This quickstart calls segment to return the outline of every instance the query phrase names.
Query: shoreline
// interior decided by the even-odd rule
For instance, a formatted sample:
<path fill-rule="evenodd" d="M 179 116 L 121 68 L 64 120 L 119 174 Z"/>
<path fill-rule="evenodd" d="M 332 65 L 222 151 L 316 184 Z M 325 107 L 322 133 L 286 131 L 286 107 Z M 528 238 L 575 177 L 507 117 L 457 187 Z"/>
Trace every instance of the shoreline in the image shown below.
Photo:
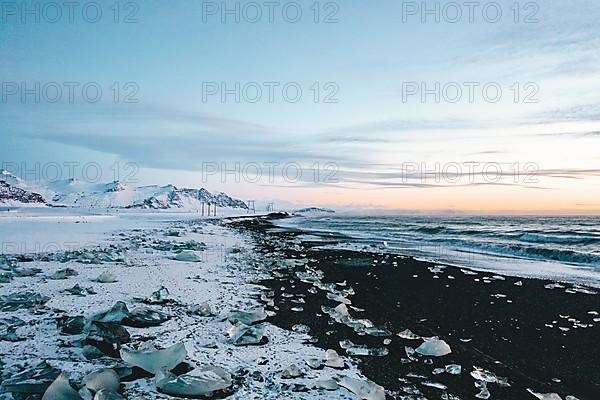
<path fill-rule="evenodd" d="M 444 266 L 403 256 L 371 251 L 337 250 L 328 246 L 325 250 L 318 241 L 303 241 L 297 237 L 306 232 L 274 226 L 268 218 L 258 218 L 253 222 L 241 220 L 235 223 L 241 230 L 251 232 L 264 251 L 283 254 L 286 258 L 309 259 L 308 267 L 297 266 L 287 271 L 278 269 L 272 278 L 261 282 L 275 292 L 275 305 L 280 309 L 271 321 L 285 330 L 296 324 L 309 325 L 317 346 L 334 349 L 344 355 L 339 341 L 347 340 L 372 347 L 386 347 L 389 352 L 386 356 L 354 357 L 362 373 L 394 394 L 401 395 L 420 393 L 435 398 L 446 392 L 464 398 L 471 398 L 481 391 L 471 373 L 476 366 L 508 379 L 509 387 L 490 382 L 487 386 L 492 398 L 535 398 L 526 390 L 592 400 L 600 396 L 600 373 L 596 368 L 600 353 L 597 343 L 599 322 L 597 295 L 579 292 L 568 284 L 556 286 L 556 282 L 547 279 L 519 278 L 486 272 L 477 272 L 452 266 Z M 358 311 L 350 310 L 351 315 L 368 319 L 392 332 L 391 337 L 375 337 L 360 335 L 342 324 L 330 322 L 322 307 L 336 307 L 339 303 L 327 298 L 322 290 L 311 293 L 312 284 L 300 281 L 295 273 L 309 270 L 320 271 L 323 283 L 346 282 L 357 293 L 347 297 Z M 452 353 L 442 357 L 416 357 L 414 362 L 407 356 L 405 347 L 417 347 L 423 341 L 400 338 L 396 335 L 406 329 L 425 337 L 438 336 L 450 345 Z M 431 373 L 452 364 L 462 365 L 462 374 Z M 304 297 L 303 312 L 292 311 L 298 304 L 291 302 L 283 293 Z M 331 244 L 344 239 L 328 239 Z"/>

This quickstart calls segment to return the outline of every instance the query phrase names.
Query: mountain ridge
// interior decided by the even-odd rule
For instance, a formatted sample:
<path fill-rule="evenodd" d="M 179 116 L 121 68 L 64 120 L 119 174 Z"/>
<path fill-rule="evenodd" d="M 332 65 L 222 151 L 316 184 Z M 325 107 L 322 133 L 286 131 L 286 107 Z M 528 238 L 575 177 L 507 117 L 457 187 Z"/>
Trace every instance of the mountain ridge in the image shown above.
<path fill-rule="evenodd" d="M 248 209 L 246 203 L 241 200 L 233 198 L 222 192 L 211 193 L 206 188 L 178 188 L 171 184 L 161 186 L 157 185 L 134 187 L 117 180 L 109 183 L 90 183 L 81 181 L 77 179 L 67 179 L 50 182 L 26 181 L 5 170 L 0 170 L 0 204 L 14 206 L 42 206 L 117 209 L 154 209 L 158 210 L 175 209 L 182 209 L 199 210 L 205 205 L 229 208 Z"/>

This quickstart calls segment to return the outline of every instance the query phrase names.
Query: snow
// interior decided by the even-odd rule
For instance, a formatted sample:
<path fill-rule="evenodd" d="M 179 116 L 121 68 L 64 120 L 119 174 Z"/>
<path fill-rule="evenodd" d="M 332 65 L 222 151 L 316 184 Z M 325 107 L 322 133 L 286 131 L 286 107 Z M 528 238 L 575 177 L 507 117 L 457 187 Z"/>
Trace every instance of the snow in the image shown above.
<path fill-rule="evenodd" d="M 280 398 L 282 389 L 281 371 L 293 364 L 300 366 L 308 374 L 292 383 L 303 382 L 309 386 L 318 380 L 325 380 L 341 374 L 353 379 L 363 379 L 354 366 L 342 371 L 326 368 L 318 372 L 306 367 L 306 360 L 325 357 L 325 351 L 304 343 L 307 335 L 283 330 L 268 323 L 262 323 L 269 342 L 261 346 L 233 346 L 224 334 L 232 325 L 225 317 L 234 311 L 258 309 L 261 287 L 253 283 L 268 276 L 250 239 L 221 225 L 211 223 L 208 219 L 199 219 L 197 214 L 166 213 L 76 214 L 63 210 L 23 211 L 0 217 L 0 241 L 23 241 L 29 246 L 34 242 L 79 241 L 84 249 L 108 249 L 124 260 L 97 264 L 73 260 L 62 263 L 51 257 L 46 261 L 19 263 L 20 267 L 34 266 L 42 269 L 42 273 L 36 276 L 16 277 L 9 283 L 0 286 L 0 296 L 24 290 L 29 290 L 51 298 L 39 315 L 26 309 L 10 312 L 0 312 L 0 318 L 18 317 L 27 323 L 16 330 L 16 334 L 26 339 L 19 342 L 0 342 L 0 352 L 5 371 L 46 360 L 52 365 L 68 372 L 72 382 L 80 382 L 85 375 L 100 368 L 113 368 L 121 360 L 106 358 L 86 360 L 79 346 L 66 345 L 81 336 L 63 336 L 59 332 L 54 319 L 63 315 L 88 317 L 108 310 L 118 301 L 124 301 L 131 310 L 160 287 L 167 287 L 174 302 L 152 307 L 174 317 L 157 327 L 137 328 L 127 327 L 134 345 L 148 339 L 160 349 L 183 343 L 187 351 L 186 362 L 197 368 L 207 365 L 223 368 L 231 374 L 240 367 L 259 372 L 265 379 L 265 383 L 246 378 L 232 398 L 237 399 L 258 398 L 271 399 Z M 202 262 L 195 263 L 176 261 L 174 252 L 157 249 L 146 245 L 152 241 L 184 243 L 192 240 L 206 243 L 209 249 L 201 253 Z M 125 384 L 125 398 L 134 398 L 143 394 L 145 398 L 171 398 L 164 395 L 158 396 L 153 378 L 142 378 Z M 285 392 L 288 399 L 348 399 L 352 396 L 343 388 L 333 391 L 312 390 L 305 393 Z M 209 304 L 216 317 L 201 317 L 186 312 L 190 307 L 204 303 Z M 94 288 L 96 295 L 74 296 L 62 291 L 76 285 Z M 65 268 L 73 268 L 79 275 L 62 280 L 47 279 L 54 273 Z M 98 283 L 93 280 L 104 272 L 114 273 L 118 280 L 114 283 Z M 178 231 L 180 236 L 166 236 L 165 232 Z M 208 348 L 202 344 L 216 342 L 216 348 Z M 269 361 L 263 365 L 256 361 L 261 357 Z M 345 360 L 347 365 L 352 365 L 352 360 Z M 234 248 L 242 251 L 229 252 Z M 83 243 L 92 241 L 93 245 Z"/>

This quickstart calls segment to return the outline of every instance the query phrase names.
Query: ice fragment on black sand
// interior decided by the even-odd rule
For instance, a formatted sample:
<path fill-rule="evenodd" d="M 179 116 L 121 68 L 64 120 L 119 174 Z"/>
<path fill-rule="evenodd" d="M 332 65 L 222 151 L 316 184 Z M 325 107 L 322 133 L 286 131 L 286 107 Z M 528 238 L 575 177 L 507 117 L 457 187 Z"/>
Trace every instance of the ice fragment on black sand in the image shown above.
<path fill-rule="evenodd" d="M 78 392 L 73 389 L 70 384 L 67 376 L 65 373 L 61 373 L 56 379 L 48 388 L 43 395 L 42 400 L 81 400 L 81 398 L 78 393 Z"/>
<path fill-rule="evenodd" d="M 59 375 L 61 372 L 44 361 L 24 370 L 3 381 L 0 387 L 1 388 L 0 392 L 5 392 L 29 394 L 42 394 Z"/>
<path fill-rule="evenodd" d="M 165 349 L 159 350 L 151 343 L 143 346 L 138 350 L 123 348 L 120 352 L 121 358 L 130 365 L 139 367 L 148 372 L 156 374 L 162 369 L 172 370 L 185 359 L 187 353 L 184 343 L 179 343 Z"/>
<path fill-rule="evenodd" d="M 206 398 L 228 389 L 232 386 L 232 381 L 231 376 L 227 371 L 222 368 L 213 366 L 203 366 L 187 374 L 177 376 L 171 373 L 166 369 L 160 370 L 156 377 L 156 385 L 159 391 L 166 394 L 179 397 L 194 398 L 201 397 Z"/>
<path fill-rule="evenodd" d="M 437 338 L 432 338 L 424 340 L 426 341 L 419 346 L 419 347 L 415 349 L 416 352 L 423 355 L 428 356 L 440 357 L 451 353 L 451 349 L 449 345 L 444 341 Z"/>

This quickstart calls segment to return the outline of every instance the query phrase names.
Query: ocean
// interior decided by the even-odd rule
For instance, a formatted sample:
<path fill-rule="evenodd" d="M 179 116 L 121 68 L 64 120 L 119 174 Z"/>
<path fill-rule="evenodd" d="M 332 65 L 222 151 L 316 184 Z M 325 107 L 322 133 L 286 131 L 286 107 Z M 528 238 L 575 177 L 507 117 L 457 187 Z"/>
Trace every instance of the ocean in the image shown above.
<path fill-rule="evenodd" d="M 370 216 L 324 215 L 303 217 L 282 220 L 282 224 L 300 229 L 320 238 L 344 235 L 342 242 L 348 245 L 378 246 L 383 251 L 395 252 L 430 261 L 527 277 L 541 277 L 600 286 L 600 217 L 592 216 Z"/>

